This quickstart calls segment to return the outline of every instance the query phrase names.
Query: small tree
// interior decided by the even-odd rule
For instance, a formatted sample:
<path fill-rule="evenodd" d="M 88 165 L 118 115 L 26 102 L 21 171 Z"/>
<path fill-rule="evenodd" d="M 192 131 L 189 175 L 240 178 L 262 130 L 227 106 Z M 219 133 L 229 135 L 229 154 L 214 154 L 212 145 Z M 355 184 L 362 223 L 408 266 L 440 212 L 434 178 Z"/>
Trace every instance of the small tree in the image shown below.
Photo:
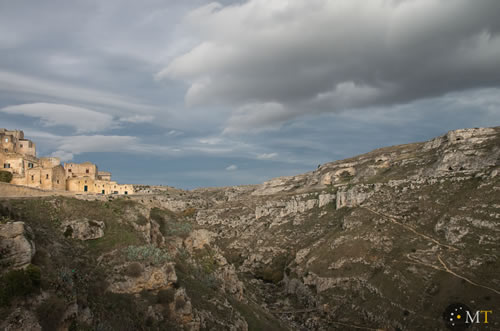
<path fill-rule="evenodd" d="M 0 171 L 0 182 L 3 182 L 10 183 L 10 180 L 11 182 L 13 176 L 11 172 L 5 171 L 1 170 L 3 171 Z"/>

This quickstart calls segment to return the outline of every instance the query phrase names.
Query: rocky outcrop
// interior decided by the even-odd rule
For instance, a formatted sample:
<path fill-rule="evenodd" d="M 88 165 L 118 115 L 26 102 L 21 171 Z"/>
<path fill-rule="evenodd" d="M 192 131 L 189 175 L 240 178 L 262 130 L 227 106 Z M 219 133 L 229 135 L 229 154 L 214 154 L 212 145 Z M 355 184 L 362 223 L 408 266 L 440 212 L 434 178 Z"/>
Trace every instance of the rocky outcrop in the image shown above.
<path fill-rule="evenodd" d="M 130 264 L 131 263 L 115 268 L 115 273 L 111 275 L 109 281 L 110 285 L 108 289 L 109 291 L 117 293 L 138 293 L 144 290 L 157 290 L 169 287 L 170 286 L 177 282 L 177 277 L 173 263 L 168 263 L 161 266 L 143 266 L 137 273 L 133 274 L 126 271 Z"/>
<path fill-rule="evenodd" d="M 0 224 L 0 267 L 1 265 L 0 272 L 8 269 L 6 268 L 22 268 L 30 264 L 32 259 L 36 252 L 33 232 L 30 227 L 23 222 L 9 222 L 5 224 Z"/>
<path fill-rule="evenodd" d="M 446 135 L 433 139 L 423 145 L 423 150 L 428 151 L 437 150 L 439 157 L 434 166 L 435 172 L 440 173 L 454 171 L 475 171 L 497 165 L 498 160 L 496 155 L 484 150 L 481 145 L 495 138 L 495 129 L 491 128 L 478 128 L 474 129 L 466 129 L 450 131 Z"/>
<path fill-rule="evenodd" d="M 255 217 L 257 220 L 266 216 L 270 216 L 282 218 L 287 216 L 305 212 L 319 207 L 320 208 L 325 206 L 337 199 L 335 194 L 321 192 L 320 194 L 300 194 L 292 196 L 287 200 L 274 200 L 268 201 L 263 205 L 255 207 Z"/>
<path fill-rule="evenodd" d="M 278 194 L 276 193 L 291 191 L 300 187 L 307 180 L 308 174 L 301 175 L 275 178 L 265 182 L 263 184 L 257 185 L 257 188 L 250 194 L 256 196 L 263 195 L 267 195 Z"/>
<path fill-rule="evenodd" d="M 100 221 L 89 220 L 85 218 L 84 219 L 78 220 L 67 221 L 62 223 L 62 228 L 65 236 L 84 241 L 87 240 L 97 239 L 104 236 L 104 230 L 105 226 L 104 222 Z"/>
<path fill-rule="evenodd" d="M 358 185 L 346 190 L 341 190 L 337 192 L 336 199 L 336 208 L 339 209 L 343 207 L 353 207 L 358 206 L 364 202 L 367 199 L 373 195 L 373 191 L 367 186 Z"/>
<path fill-rule="evenodd" d="M 347 164 L 342 164 L 336 165 L 335 170 L 331 170 L 323 175 L 320 181 L 322 185 L 331 185 L 342 181 L 351 177 L 355 176 L 357 172 L 354 166 L 354 163 L 349 163 Z"/>
<path fill-rule="evenodd" d="M 199 229 L 201 230 L 196 230 L 190 233 L 190 235 L 184 241 L 184 245 L 186 249 L 190 252 L 193 252 L 194 249 L 202 249 L 205 245 L 209 245 L 213 240 L 216 236 L 216 234 L 210 231 L 203 229 Z"/>

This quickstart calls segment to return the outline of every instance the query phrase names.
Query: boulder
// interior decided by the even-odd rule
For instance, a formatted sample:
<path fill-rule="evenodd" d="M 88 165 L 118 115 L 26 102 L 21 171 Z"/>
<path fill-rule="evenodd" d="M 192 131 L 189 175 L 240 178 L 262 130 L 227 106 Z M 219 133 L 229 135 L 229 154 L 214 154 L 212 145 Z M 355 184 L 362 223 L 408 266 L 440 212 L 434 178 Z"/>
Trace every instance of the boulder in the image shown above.
<path fill-rule="evenodd" d="M 32 259 L 36 252 L 34 240 L 34 235 L 31 229 L 23 222 L 11 222 L 4 224 L 0 224 L 0 266 L 1 266 L 0 270 L 5 270 L 9 267 L 14 268 L 22 268 L 30 264 Z"/>
<path fill-rule="evenodd" d="M 87 240 L 96 239 L 100 238 L 104 236 L 104 230 L 105 226 L 104 222 L 100 221 L 89 220 L 85 218 L 80 220 L 75 220 L 63 222 L 62 227 L 65 236 L 84 241 Z"/>

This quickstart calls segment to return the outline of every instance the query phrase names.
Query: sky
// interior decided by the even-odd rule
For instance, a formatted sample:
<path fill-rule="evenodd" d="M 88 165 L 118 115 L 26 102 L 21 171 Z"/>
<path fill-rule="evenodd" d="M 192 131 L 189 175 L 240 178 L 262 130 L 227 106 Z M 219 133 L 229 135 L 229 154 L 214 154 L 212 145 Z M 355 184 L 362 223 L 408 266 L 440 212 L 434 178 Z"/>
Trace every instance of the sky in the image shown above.
<path fill-rule="evenodd" d="M 320 164 L 353 156 L 381 147 L 426 140 L 458 128 L 500 126 L 500 0 L 249 0 L 212 2 L 200 0 L 71 0 L 0 0 L 0 127 L 24 130 L 26 137 L 36 141 L 38 156 L 58 156 L 64 162 L 95 162 L 101 170 L 110 171 L 119 183 L 167 185 L 188 189 L 199 187 L 256 184 L 275 177 L 299 174 L 313 170 Z"/>

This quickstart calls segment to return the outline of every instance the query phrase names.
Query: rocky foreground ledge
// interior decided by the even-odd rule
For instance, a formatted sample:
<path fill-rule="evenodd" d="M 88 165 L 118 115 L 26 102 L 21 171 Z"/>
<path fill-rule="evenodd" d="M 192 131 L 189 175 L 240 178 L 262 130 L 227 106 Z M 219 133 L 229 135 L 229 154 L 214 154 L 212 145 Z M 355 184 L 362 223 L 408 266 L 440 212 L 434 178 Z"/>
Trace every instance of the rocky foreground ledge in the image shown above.
<path fill-rule="evenodd" d="M 64 197 L 0 200 L 1 233 L 12 233 L 1 237 L 2 288 L 10 289 L 0 293 L 0 327 L 9 330 L 33 329 L 168 330 L 425 330 L 444 329 L 443 312 L 450 303 L 460 302 L 475 310 L 495 310 L 500 304 L 500 131 L 499 127 L 456 130 L 427 142 L 381 148 L 353 158 L 324 164 L 314 171 L 302 175 L 276 178 L 259 185 L 184 191 L 172 188 L 142 186 L 138 195 L 124 198 L 89 201 Z M 500 328 L 500 319 L 493 314 L 488 322 L 491 329 Z M 14 272 L 25 280 L 22 287 L 13 280 Z"/>

